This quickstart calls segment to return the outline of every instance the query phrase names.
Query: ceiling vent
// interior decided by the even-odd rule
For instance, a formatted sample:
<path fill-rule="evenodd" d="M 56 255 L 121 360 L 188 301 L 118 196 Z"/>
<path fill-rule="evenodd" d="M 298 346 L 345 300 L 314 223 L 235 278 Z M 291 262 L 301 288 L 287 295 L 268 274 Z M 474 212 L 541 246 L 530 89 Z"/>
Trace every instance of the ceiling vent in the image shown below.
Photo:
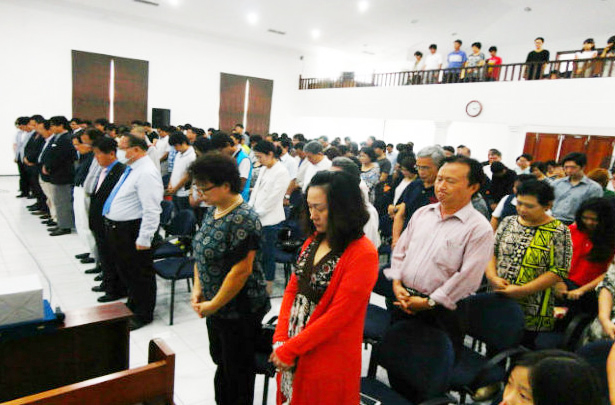
<path fill-rule="evenodd" d="M 268 29 L 268 31 L 267 32 L 279 35 L 286 35 L 286 32 L 281 31 L 272 29 Z"/>
<path fill-rule="evenodd" d="M 144 4 L 152 6 L 159 6 L 160 4 L 156 2 L 147 0 L 134 0 L 135 2 Z"/>

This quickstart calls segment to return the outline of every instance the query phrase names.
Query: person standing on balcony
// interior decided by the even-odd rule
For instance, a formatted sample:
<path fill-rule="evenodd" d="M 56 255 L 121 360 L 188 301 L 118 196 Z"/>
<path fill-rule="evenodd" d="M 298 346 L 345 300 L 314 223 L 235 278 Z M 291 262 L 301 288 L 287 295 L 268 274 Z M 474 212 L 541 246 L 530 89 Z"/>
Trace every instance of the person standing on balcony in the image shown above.
<path fill-rule="evenodd" d="M 439 76 L 439 72 L 433 72 L 436 70 L 441 70 L 443 63 L 443 59 L 441 54 L 437 53 L 437 45 L 432 43 L 429 47 L 430 53 L 425 57 L 424 61 L 423 70 L 428 71 L 426 74 L 426 83 L 437 83 Z"/>
<path fill-rule="evenodd" d="M 583 42 L 583 46 L 582 51 L 576 52 L 575 57 L 575 66 L 576 64 L 575 73 L 575 77 L 583 77 L 588 78 L 592 76 L 594 66 L 595 66 L 593 58 L 597 58 L 598 54 L 595 48 L 594 38 L 588 38 Z M 580 62 L 576 61 L 580 59 Z"/>
<path fill-rule="evenodd" d="M 502 58 L 497 55 L 497 46 L 492 46 L 488 49 L 491 56 L 487 61 L 488 68 L 486 74 L 486 81 L 499 81 L 500 72 L 501 68 L 499 67 L 502 63 Z"/>
<path fill-rule="evenodd" d="M 472 54 L 469 55 L 467 61 L 464 65 L 469 69 L 466 69 L 465 80 L 474 82 L 475 81 L 482 81 L 484 77 L 483 67 L 485 64 L 485 56 L 481 49 L 482 45 L 479 41 L 472 44 Z"/>
<path fill-rule="evenodd" d="M 527 80 L 537 80 L 541 79 L 542 75 L 549 60 L 550 54 L 548 50 L 543 49 L 544 38 L 538 36 L 535 40 L 535 45 L 536 49 L 530 52 L 527 57 L 526 62 L 527 66 L 525 66 L 524 78 Z"/>
<path fill-rule="evenodd" d="M 455 83 L 459 82 L 460 77 L 461 69 L 467 61 L 467 56 L 465 52 L 461 50 L 462 41 L 458 38 L 454 43 L 454 50 L 448 54 L 447 60 L 448 66 L 447 65 L 448 70 L 447 71 L 445 81 L 447 83 Z"/>

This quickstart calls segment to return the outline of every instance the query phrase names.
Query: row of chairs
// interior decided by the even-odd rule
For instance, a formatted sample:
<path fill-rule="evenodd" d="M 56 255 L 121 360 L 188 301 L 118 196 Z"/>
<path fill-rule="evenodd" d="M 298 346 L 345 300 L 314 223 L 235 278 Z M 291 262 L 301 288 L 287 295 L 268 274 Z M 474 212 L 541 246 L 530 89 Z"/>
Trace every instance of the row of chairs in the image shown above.
<path fill-rule="evenodd" d="M 466 343 L 459 354 L 457 361 L 453 363 L 454 355 L 450 341 L 443 331 L 423 326 L 415 327 L 413 320 L 391 324 L 390 313 L 384 308 L 370 303 L 367 310 L 364 332 L 364 343 L 372 348 L 367 377 L 362 380 L 362 391 L 386 404 L 420 403 L 426 401 L 430 404 L 457 403 L 449 393 L 454 392 L 458 394 L 460 403 L 465 403 L 467 395 L 473 395 L 478 388 L 503 382 L 512 358 L 528 350 L 521 345 L 524 331 L 524 315 L 516 301 L 493 293 L 481 292 L 459 302 L 457 311 L 466 331 Z M 537 340 L 537 349 L 557 348 L 589 354 L 585 358 L 593 357 L 593 363 L 606 381 L 606 347 L 610 348 L 611 342 L 602 342 L 578 349 L 581 332 L 588 322 L 587 317 L 580 315 L 571 321 L 565 331 L 544 333 Z M 375 293 L 394 300 L 390 283 L 381 273 L 374 289 Z M 375 379 L 378 364 L 386 369 L 392 389 Z M 401 395 L 406 402 L 397 402 L 386 400 L 393 395 Z M 399 359 L 407 359 L 403 364 Z"/>

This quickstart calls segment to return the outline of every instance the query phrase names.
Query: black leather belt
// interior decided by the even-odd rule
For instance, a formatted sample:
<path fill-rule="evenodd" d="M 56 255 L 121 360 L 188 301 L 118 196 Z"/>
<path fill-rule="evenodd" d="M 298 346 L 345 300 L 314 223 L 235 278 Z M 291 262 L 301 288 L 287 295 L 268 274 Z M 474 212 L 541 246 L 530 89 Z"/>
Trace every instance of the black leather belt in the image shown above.
<path fill-rule="evenodd" d="M 404 285 L 404 287 L 408 293 L 412 296 L 415 296 L 423 298 L 428 298 L 430 297 L 426 294 L 419 292 L 419 291 L 412 288 L 408 287 Z"/>
<path fill-rule="evenodd" d="M 139 224 L 141 220 L 142 219 L 138 219 L 127 221 L 114 221 L 109 219 L 105 217 L 103 217 L 103 222 L 105 226 L 111 228 L 115 229 L 119 228 L 132 227 Z"/>

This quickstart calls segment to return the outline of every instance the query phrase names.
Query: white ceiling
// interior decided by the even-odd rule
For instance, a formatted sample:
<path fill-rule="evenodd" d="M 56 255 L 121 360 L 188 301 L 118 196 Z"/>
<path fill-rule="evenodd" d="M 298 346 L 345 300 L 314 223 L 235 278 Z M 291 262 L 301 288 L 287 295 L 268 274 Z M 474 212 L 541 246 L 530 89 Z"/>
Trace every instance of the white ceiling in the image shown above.
<path fill-rule="evenodd" d="M 615 34 L 612 22 L 615 15 L 615 0 L 369 0 L 368 10 L 362 14 L 358 8 L 359 0 L 149 0 L 160 5 L 152 6 L 129 0 L 44 0 L 45 6 L 56 6 L 86 13 L 93 18 L 140 22 L 150 24 L 153 30 L 181 30 L 223 38 L 275 46 L 293 50 L 299 53 L 308 52 L 316 47 L 325 47 L 355 55 L 372 54 L 379 59 L 405 59 L 417 49 L 426 50 L 430 43 L 438 43 L 443 51 L 449 50 L 454 39 L 461 38 L 468 47 L 473 41 L 482 41 L 485 51 L 489 45 L 524 44 L 531 50 L 534 37 L 543 35 L 548 41 L 558 38 L 572 39 L 580 47 L 583 39 L 594 36 L 599 46 L 603 46 L 609 33 Z M 258 22 L 253 26 L 246 21 L 249 13 L 258 14 Z M 313 39 L 311 33 L 316 28 L 322 33 L 319 39 Z M 270 33 L 269 29 L 286 32 L 282 35 Z"/>

